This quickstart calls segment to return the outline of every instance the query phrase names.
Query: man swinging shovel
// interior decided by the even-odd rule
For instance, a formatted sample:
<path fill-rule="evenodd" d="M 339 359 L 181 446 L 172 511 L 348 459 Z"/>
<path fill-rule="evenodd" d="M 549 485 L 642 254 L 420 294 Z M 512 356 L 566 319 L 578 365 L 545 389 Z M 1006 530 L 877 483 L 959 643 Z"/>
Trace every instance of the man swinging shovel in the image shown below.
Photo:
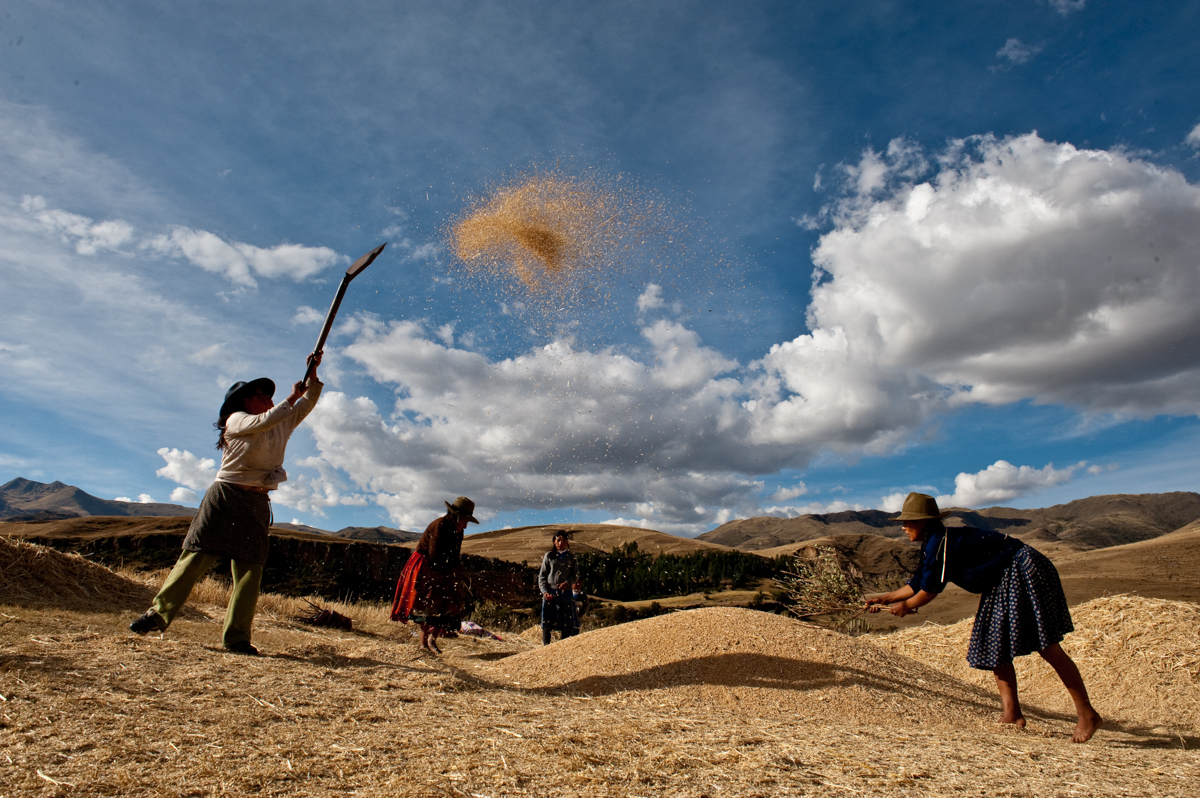
<path fill-rule="evenodd" d="M 258 650 L 251 643 L 251 630 L 269 545 L 269 528 L 272 516 L 269 493 L 288 478 L 283 466 L 286 445 L 292 432 L 313 409 L 323 386 L 315 373 L 322 356 L 323 346 L 350 281 L 369 266 L 385 247 L 386 242 L 354 262 L 347 270 L 328 313 L 315 348 L 309 358 L 304 380 L 294 384 L 290 395 L 278 405 L 273 403 L 274 383 L 267 378 L 235 383 L 228 391 L 219 413 L 217 448 L 222 451 L 221 469 L 201 502 L 184 541 L 182 554 L 152 603 L 152 607 L 130 624 L 130 630 L 139 634 L 166 630 L 185 602 L 196 582 L 222 557 L 230 558 L 233 586 L 223 630 L 223 647 L 230 652 L 257 656 Z"/>

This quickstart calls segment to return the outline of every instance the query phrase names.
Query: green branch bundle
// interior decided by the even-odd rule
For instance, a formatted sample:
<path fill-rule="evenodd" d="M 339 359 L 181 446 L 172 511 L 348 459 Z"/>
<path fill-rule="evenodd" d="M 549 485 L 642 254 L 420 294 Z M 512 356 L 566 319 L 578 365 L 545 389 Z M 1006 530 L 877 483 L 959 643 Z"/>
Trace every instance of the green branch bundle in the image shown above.
<path fill-rule="evenodd" d="M 809 550 L 812 556 L 793 555 L 792 570 L 785 571 L 778 583 L 783 595 L 782 603 L 789 612 L 797 617 L 851 633 L 861 633 L 870 628 L 863 617 L 865 580 L 863 574 L 851 563 L 842 561 L 833 547 L 819 546 Z"/>

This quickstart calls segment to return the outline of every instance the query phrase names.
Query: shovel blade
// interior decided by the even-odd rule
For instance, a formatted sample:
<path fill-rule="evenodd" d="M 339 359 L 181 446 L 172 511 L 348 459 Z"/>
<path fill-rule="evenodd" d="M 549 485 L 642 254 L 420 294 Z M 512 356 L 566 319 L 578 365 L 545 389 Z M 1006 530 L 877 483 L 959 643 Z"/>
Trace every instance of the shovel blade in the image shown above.
<path fill-rule="evenodd" d="M 387 246 L 387 241 L 361 257 L 357 260 L 347 269 L 346 274 L 347 279 L 352 279 L 368 267 L 383 250 Z"/>

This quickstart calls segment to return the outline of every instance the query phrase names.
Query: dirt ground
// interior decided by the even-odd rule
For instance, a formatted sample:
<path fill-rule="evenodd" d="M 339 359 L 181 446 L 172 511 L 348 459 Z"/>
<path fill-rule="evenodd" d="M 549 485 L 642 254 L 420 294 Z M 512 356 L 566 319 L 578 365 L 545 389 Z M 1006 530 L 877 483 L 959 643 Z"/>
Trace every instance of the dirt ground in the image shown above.
<path fill-rule="evenodd" d="M 81 558 L 26 544 L 0 541 L 0 796 L 240 796 L 244 795 L 485 796 L 960 796 L 1193 796 L 1200 792 L 1200 609 L 1193 603 L 1130 596 L 1099 599 L 1073 609 L 1077 630 L 1063 643 L 1082 670 L 1107 724 L 1085 745 L 1068 742 L 1075 723 L 1054 676 L 1035 656 L 1019 659 L 1028 729 L 997 725 L 998 700 L 985 674 L 962 672 L 967 624 L 935 625 L 851 638 L 785 617 L 740 608 L 712 606 L 610 627 L 542 647 L 537 629 L 500 640 L 465 637 L 447 640 L 440 658 L 419 648 L 410 628 L 390 623 L 383 605 L 331 605 L 355 620 L 353 632 L 314 628 L 295 620 L 301 600 L 263 595 L 255 625 L 257 659 L 225 653 L 219 643 L 225 588 L 206 579 L 167 633 L 138 637 L 125 628 L 148 603 L 164 574 L 116 573 Z M 1164 579 L 1185 563 L 1175 559 L 1159 568 Z"/>
<path fill-rule="evenodd" d="M 571 657 L 653 655 L 653 637 L 633 648 L 628 635 L 649 632 L 648 621 L 598 631 L 543 649 L 518 636 L 502 641 L 466 638 L 444 641 L 444 656 L 434 658 L 415 644 L 408 629 L 376 620 L 351 633 L 314 629 L 266 612 L 259 615 L 255 639 L 265 656 L 247 659 L 219 649 L 220 606 L 200 606 L 210 616 L 178 620 L 164 636 L 137 637 L 124 629 L 135 611 L 99 612 L 0 606 L 0 796 L 187 795 L 545 796 L 1008 795 L 1195 795 L 1200 784 L 1197 729 L 1148 732 L 1114 722 L 1084 746 L 1068 742 L 1073 721 L 1059 713 L 1031 714 L 1027 731 L 992 724 L 990 693 L 948 680 L 942 706 L 906 721 L 864 722 L 832 709 L 797 711 L 796 695 L 816 687 L 799 678 L 763 686 L 751 672 L 712 687 L 707 699 L 674 685 L 609 683 L 589 690 L 500 683 L 497 667 L 554 666 Z M 738 707 L 747 689 L 775 691 L 793 710 Z M 891 700 L 901 715 L 914 698 L 932 701 L 931 694 L 894 684 Z M 820 689 L 853 700 L 857 684 L 826 679 Z M 904 658 L 895 661 L 929 683 L 930 669 Z M 737 647 L 711 654 L 736 662 Z"/>

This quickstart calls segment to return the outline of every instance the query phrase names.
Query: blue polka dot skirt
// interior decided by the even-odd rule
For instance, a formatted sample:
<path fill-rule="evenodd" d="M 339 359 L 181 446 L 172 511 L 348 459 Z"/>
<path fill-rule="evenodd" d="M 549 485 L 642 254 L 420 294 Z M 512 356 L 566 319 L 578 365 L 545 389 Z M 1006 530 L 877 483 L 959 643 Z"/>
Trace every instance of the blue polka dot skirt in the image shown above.
<path fill-rule="evenodd" d="M 982 595 L 968 646 L 967 661 L 972 668 L 988 670 L 1010 663 L 1016 657 L 1039 651 L 1060 642 L 1073 627 L 1066 599 L 1057 570 L 1048 558 L 1026 544 L 1020 548 L 996 585 Z"/>

